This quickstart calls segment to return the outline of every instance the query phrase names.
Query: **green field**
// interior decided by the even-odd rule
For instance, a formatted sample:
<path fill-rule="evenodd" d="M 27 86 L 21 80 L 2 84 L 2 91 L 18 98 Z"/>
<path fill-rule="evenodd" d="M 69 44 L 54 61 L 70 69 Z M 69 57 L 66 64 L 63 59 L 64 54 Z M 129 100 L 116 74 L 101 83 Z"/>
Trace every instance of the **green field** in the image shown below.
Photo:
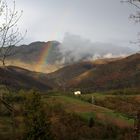
<path fill-rule="evenodd" d="M 41 97 L 41 100 L 44 106 L 44 110 L 46 111 L 46 114 L 52 114 L 49 116 L 51 116 L 50 120 L 52 121 L 53 127 L 58 127 L 61 131 L 62 127 L 64 130 L 66 126 L 67 126 L 68 131 L 72 131 L 71 133 L 74 133 L 71 129 L 78 129 L 74 126 L 80 124 L 78 125 L 83 125 L 82 131 L 88 130 L 89 131 L 87 135 L 92 135 L 94 130 L 95 136 L 95 134 L 103 131 L 102 129 L 105 127 L 103 134 L 101 134 L 101 137 L 105 137 L 107 132 L 112 133 L 113 136 L 109 136 L 113 138 L 115 132 L 116 138 L 120 135 L 122 136 L 121 132 L 122 134 L 126 129 L 130 130 L 125 132 L 128 133 L 133 130 L 134 122 L 134 117 L 129 114 L 126 113 L 127 109 L 128 108 L 130 103 L 135 107 L 135 104 L 139 105 L 139 100 L 140 96 L 138 95 L 122 95 L 124 96 L 116 95 L 112 95 L 99 93 L 87 94 L 77 96 L 65 93 L 54 93 L 48 94 L 44 93 L 40 93 Z M 28 93 L 24 93 L 22 90 L 22 92 L 14 95 L 8 95 L 6 99 L 14 108 L 16 110 L 15 119 L 17 123 L 16 126 L 16 132 L 16 136 L 19 140 L 22 137 L 24 130 L 23 112 L 24 100 L 24 96 L 28 97 Z M 0 109 L 0 137 L 4 140 L 9 139 L 9 137 L 13 137 L 13 130 L 12 119 L 11 114 L 10 114 L 5 106 L 1 104 Z M 93 121 L 94 119 L 95 125 L 93 128 L 93 130 L 88 128 L 89 122 L 92 117 Z M 94 95 L 94 104 L 91 103 L 91 99 Z M 70 128 L 67 125 L 67 121 L 70 123 Z M 100 137 L 100 135 L 99 135 L 95 137 Z M 60 133 L 60 137 L 61 138 L 62 133 L 61 135 Z M 123 105 L 125 105 L 124 109 Z M 120 107 L 122 108 L 120 111 Z M 131 113 L 133 114 L 133 110 Z M 79 117 L 78 121 L 77 117 Z M 64 121 L 66 118 L 66 122 Z M 59 123 L 56 121 L 60 121 Z M 121 105 L 117 105 L 120 104 L 121 102 Z M 117 128 L 117 133 L 116 131 Z M 67 133 L 65 134 L 68 135 Z"/>
<path fill-rule="evenodd" d="M 47 98 L 43 98 L 43 101 L 52 104 L 56 104 L 54 103 L 60 104 L 64 107 L 67 112 L 72 112 L 76 113 L 82 117 L 86 120 L 88 120 L 92 117 L 97 119 L 99 121 L 103 123 L 112 123 L 118 126 L 123 127 L 132 127 L 133 125 L 134 120 L 132 119 L 128 119 L 130 118 L 121 113 L 113 111 L 113 110 L 103 107 L 91 104 L 86 101 L 82 100 L 81 100 L 80 96 L 79 98 L 72 96 L 60 95 L 56 95 L 58 96 L 51 96 Z M 99 95 L 100 97 L 103 98 L 103 96 Z M 85 95 L 88 96 L 92 96 L 90 95 Z"/>

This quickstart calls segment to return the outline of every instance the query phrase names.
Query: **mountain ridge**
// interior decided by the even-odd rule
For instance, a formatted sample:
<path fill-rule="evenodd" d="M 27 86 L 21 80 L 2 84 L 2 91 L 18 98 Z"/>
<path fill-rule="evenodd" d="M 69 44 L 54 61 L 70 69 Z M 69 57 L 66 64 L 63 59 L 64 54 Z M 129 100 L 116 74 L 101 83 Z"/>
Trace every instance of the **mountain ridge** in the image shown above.
<path fill-rule="evenodd" d="M 135 54 L 130 56 L 129 56 L 120 60 L 113 61 L 106 64 L 97 64 L 99 65 L 92 64 L 92 66 L 94 66 L 89 69 L 83 71 L 74 76 L 68 77 L 73 74 L 71 74 L 71 73 L 75 73 L 76 70 L 80 68 L 82 64 L 76 68 L 73 66 L 77 64 L 71 65 L 69 65 L 53 73 L 49 74 L 48 75 L 50 82 L 51 80 L 54 82 L 56 77 L 59 82 L 63 82 L 61 83 L 61 88 L 72 89 L 79 89 L 88 91 L 92 92 L 102 90 L 108 90 L 125 88 L 138 87 L 140 86 L 139 80 L 140 82 L 140 54 Z M 65 72 L 66 69 L 69 69 L 70 73 L 71 72 L 70 74 Z M 56 84 L 57 86 L 57 83 L 53 84 L 55 85 Z M 65 84 L 62 84 L 64 83 L 65 81 Z M 60 76 L 60 80 L 59 78 Z M 62 81 L 61 79 L 62 77 Z"/>
<path fill-rule="evenodd" d="M 127 47 L 120 47 L 115 45 L 104 43 L 90 43 L 89 45 L 87 44 L 88 47 L 85 46 L 84 41 L 83 44 L 79 43 L 79 40 L 77 43 L 71 42 L 74 40 L 70 41 L 66 41 L 68 40 L 67 38 L 65 42 L 65 39 L 63 42 L 53 41 L 44 42 L 40 41 L 33 42 L 27 45 L 15 46 L 15 48 L 13 50 L 14 55 L 7 57 L 7 59 L 10 66 L 13 62 L 17 61 L 18 65 L 16 66 L 21 66 L 20 63 L 20 62 L 26 65 L 28 65 L 30 66 L 30 70 L 37 70 L 31 68 L 31 64 L 34 68 L 35 64 L 40 62 L 40 58 L 43 57 L 44 60 L 42 60 L 45 66 L 49 65 L 58 66 L 55 68 L 67 65 L 76 63 L 77 62 L 86 61 L 104 58 L 120 57 L 124 57 L 125 56 L 135 52 L 133 50 Z M 49 50 L 46 49 L 50 48 L 49 49 Z M 44 70 L 40 71 L 43 72 L 43 71 Z M 45 57 L 46 54 L 46 59 Z M 84 46 L 84 50 L 83 48 Z"/>
<path fill-rule="evenodd" d="M 38 89 L 44 91 L 46 91 L 52 89 L 51 87 L 46 84 L 48 83 L 43 82 L 40 77 L 44 74 L 42 72 L 41 74 L 36 72 L 30 71 L 26 69 L 18 67 L 12 66 L 3 66 L 5 67 L 0 67 L 0 84 L 2 85 L 6 85 L 8 87 L 15 89 L 31 89 L 33 88 Z"/>
<path fill-rule="evenodd" d="M 138 54 L 140 53 L 134 54 L 122 59 L 111 61 L 106 62 L 108 63 L 98 64 L 90 61 L 80 62 L 74 64 L 68 65 L 54 72 L 48 74 L 40 72 L 31 71 L 24 68 L 22 68 L 14 66 L 10 66 L 0 67 L 0 85 L 7 84 L 11 87 L 17 89 L 27 89 L 36 88 L 40 90 L 48 91 L 53 90 L 65 90 L 69 91 L 77 89 L 88 92 L 103 91 L 111 90 L 114 89 L 135 88 L 140 87 L 140 54 Z"/>

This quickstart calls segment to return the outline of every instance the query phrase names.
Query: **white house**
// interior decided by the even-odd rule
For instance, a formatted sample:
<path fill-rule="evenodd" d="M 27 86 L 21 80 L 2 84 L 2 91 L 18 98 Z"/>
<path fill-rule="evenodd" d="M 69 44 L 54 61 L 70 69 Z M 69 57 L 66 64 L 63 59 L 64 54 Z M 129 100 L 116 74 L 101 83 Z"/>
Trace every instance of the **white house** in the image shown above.
<path fill-rule="evenodd" d="M 74 95 L 81 95 L 81 91 L 76 91 L 75 90 Z"/>

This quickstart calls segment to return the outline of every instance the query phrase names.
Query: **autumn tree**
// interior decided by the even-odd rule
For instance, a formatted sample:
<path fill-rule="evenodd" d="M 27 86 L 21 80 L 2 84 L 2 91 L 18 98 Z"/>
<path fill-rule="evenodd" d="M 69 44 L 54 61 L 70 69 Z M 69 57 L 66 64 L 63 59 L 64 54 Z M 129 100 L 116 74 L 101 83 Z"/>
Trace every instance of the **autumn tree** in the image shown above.
<path fill-rule="evenodd" d="M 24 38 L 25 34 L 23 36 L 20 32 L 17 24 L 19 21 L 22 15 L 23 11 L 17 11 L 16 9 L 16 5 L 14 0 L 13 3 L 13 7 L 11 8 L 10 9 L 6 1 L 7 0 L 0 0 L 0 60 L 3 66 L 5 65 L 5 62 L 6 58 L 14 54 L 15 52 L 14 47 L 15 49 L 15 45 L 16 45 Z"/>

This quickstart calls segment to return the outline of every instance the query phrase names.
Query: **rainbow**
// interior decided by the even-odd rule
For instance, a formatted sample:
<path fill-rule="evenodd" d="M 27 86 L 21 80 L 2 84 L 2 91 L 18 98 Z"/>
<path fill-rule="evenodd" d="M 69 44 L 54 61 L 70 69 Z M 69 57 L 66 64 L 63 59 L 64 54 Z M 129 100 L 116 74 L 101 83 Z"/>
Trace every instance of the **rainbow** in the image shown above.
<path fill-rule="evenodd" d="M 46 44 L 44 45 L 42 50 L 39 56 L 36 68 L 35 67 L 36 71 L 40 71 L 40 72 L 44 70 L 46 65 L 47 64 L 48 64 L 47 60 L 49 56 L 49 53 L 50 55 L 52 48 L 51 50 L 52 46 L 52 43 L 50 42 L 46 42 L 48 43 L 44 43 Z"/>

